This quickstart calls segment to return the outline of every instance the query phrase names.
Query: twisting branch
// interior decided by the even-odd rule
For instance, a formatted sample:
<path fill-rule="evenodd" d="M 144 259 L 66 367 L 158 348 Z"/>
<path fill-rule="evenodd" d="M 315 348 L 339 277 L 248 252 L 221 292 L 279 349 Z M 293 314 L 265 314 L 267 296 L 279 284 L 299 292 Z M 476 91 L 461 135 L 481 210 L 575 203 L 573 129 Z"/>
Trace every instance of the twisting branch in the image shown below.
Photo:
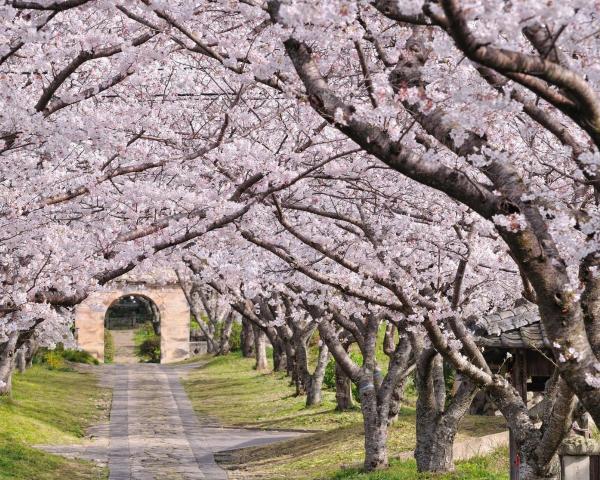
<path fill-rule="evenodd" d="M 41 2 L 17 0 L 12 0 L 11 3 L 12 7 L 18 9 L 43 10 L 48 10 L 58 12 L 67 10 L 81 6 L 91 1 L 92 0 L 67 0 L 51 2 Z"/>
<path fill-rule="evenodd" d="M 59 107 L 60 103 L 55 104 L 54 110 L 50 111 L 47 107 L 57 91 L 60 87 L 80 66 L 89 61 L 112 56 L 122 52 L 123 45 L 117 45 L 115 46 L 81 51 L 67 66 L 62 69 L 44 89 L 43 92 L 35 106 L 36 110 L 47 115 L 62 108 L 67 105 Z M 130 41 L 132 46 L 139 46 L 145 43 L 156 35 L 156 32 L 146 32 Z M 119 74 L 99 87 L 105 90 L 110 87 L 111 82 L 119 83 L 123 78 L 119 79 Z M 84 96 L 88 94 L 84 92 Z M 89 93 L 90 97 L 93 94 Z"/>
<path fill-rule="evenodd" d="M 463 10 L 460 5 L 459 0 L 442 0 L 441 4 L 448 20 L 448 27 L 457 45 L 471 60 L 495 70 L 522 84 L 541 96 L 550 103 L 570 117 L 587 132 L 598 147 L 600 147 L 600 99 L 594 90 L 587 81 L 573 71 L 545 58 L 486 45 L 478 41 L 469 27 Z M 560 99 L 550 91 L 549 86 L 554 86 L 564 90 L 576 102 L 574 103 L 568 99 Z M 544 80 L 541 84 L 538 79 Z"/>

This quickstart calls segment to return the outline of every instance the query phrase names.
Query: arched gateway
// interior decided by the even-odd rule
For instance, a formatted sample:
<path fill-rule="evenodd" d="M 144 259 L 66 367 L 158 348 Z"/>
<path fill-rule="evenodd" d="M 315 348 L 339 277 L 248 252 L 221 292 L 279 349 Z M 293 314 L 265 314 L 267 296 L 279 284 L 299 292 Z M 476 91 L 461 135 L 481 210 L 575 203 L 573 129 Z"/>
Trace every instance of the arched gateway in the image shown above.
<path fill-rule="evenodd" d="M 78 346 L 82 349 L 87 351 L 100 361 L 104 361 L 104 332 L 107 310 L 117 303 L 140 298 L 149 300 L 148 304 L 159 311 L 155 312 L 160 321 L 160 333 L 161 363 L 171 363 L 189 358 L 190 350 L 189 344 L 190 328 L 190 310 L 184 294 L 177 283 L 174 275 L 170 272 L 161 272 L 160 275 L 128 276 L 113 283 L 107 289 L 93 293 L 77 307 L 75 314 L 75 333 Z M 161 284 L 155 279 L 160 278 Z"/>

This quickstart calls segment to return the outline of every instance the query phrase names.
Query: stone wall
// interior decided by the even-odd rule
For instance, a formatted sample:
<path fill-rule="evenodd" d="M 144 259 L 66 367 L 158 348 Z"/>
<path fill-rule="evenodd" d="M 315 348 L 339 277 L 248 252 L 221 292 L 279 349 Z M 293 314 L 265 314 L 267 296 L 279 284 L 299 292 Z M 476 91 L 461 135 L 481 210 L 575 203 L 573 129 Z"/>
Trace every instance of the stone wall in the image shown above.
<path fill-rule="evenodd" d="M 92 294 L 76 308 L 75 321 L 77 343 L 80 348 L 87 351 L 100 361 L 104 362 L 104 320 L 107 309 L 119 298 L 126 295 L 141 295 L 153 301 L 159 309 L 161 326 L 161 363 L 171 363 L 189 358 L 189 345 L 190 311 L 184 294 L 180 288 L 173 286 L 152 288 L 136 285 L 127 285 L 119 289 L 99 291 Z"/>

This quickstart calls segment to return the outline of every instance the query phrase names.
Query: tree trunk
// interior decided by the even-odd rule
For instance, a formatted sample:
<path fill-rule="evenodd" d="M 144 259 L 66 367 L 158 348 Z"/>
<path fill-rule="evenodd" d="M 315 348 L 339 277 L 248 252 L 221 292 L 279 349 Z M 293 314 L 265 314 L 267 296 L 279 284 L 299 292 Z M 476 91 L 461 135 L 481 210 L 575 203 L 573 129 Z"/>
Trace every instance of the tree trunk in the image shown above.
<path fill-rule="evenodd" d="M 341 411 L 351 410 L 354 406 L 352 394 L 352 383 L 350 379 L 336 361 L 335 364 L 335 372 L 336 394 L 336 410 Z"/>
<path fill-rule="evenodd" d="M 277 372 L 285 370 L 287 362 L 285 348 L 282 340 L 277 330 L 272 327 L 268 327 L 265 332 L 270 342 L 272 347 L 273 363 L 273 370 Z"/>
<path fill-rule="evenodd" d="M 387 447 L 386 449 L 387 437 L 387 413 L 385 419 L 381 419 L 377 401 L 377 396 L 372 382 L 363 382 L 359 385 L 364 428 L 365 455 L 364 468 L 366 471 L 370 471 L 387 468 L 388 464 Z"/>
<path fill-rule="evenodd" d="M 31 368 L 33 363 L 33 359 L 37 352 L 39 348 L 37 343 L 35 340 L 31 339 L 26 342 L 27 347 L 26 352 L 26 368 Z"/>
<path fill-rule="evenodd" d="M 161 329 L 160 312 L 157 306 L 152 301 L 148 301 L 149 306 L 153 314 L 152 324 L 154 332 L 157 336 L 161 336 Z"/>
<path fill-rule="evenodd" d="M 392 424 L 398 417 L 404 398 L 404 391 L 408 377 L 406 376 L 400 380 L 394 388 L 391 397 L 390 402 L 390 406 L 388 416 L 388 425 Z"/>
<path fill-rule="evenodd" d="M 241 344 L 241 348 L 243 357 L 249 358 L 254 356 L 254 334 L 253 330 L 252 325 L 245 317 L 242 321 Z"/>
<path fill-rule="evenodd" d="M 274 342 L 276 343 L 272 343 L 273 347 L 273 361 L 274 371 L 278 372 L 286 370 L 287 364 L 287 358 L 285 350 L 279 341 Z"/>
<path fill-rule="evenodd" d="M 306 395 L 310 376 L 308 370 L 308 357 L 306 345 L 303 339 L 299 335 L 295 334 L 293 338 L 295 355 L 295 377 L 294 377 L 296 389 L 296 396 Z"/>
<path fill-rule="evenodd" d="M 8 395 L 11 393 L 12 385 L 12 375 L 14 368 L 14 360 L 15 352 L 20 332 L 16 331 L 10 334 L 7 341 L 0 345 L 0 396 L 4 395 Z"/>
<path fill-rule="evenodd" d="M 476 388 L 468 378 L 462 379 L 454 396 L 446 407 L 446 390 L 444 380 L 442 358 L 434 351 L 429 349 L 422 353 L 418 363 L 416 381 L 418 393 L 416 413 L 416 446 L 414 454 L 419 472 L 446 472 L 454 470 L 453 457 L 453 445 L 459 426 L 460 422 L 468 410 L 476 392 Z"/>
<path fill-rule="evenodd" d="M 268 364 L 266 352 L 266 337 L 263 331 L 258 327 L 253 325 L 252 328 L 254 332 L 254 347 L 256 363 L 255 364 L 255 369 L 259 371 L 264 371 L 268 370 Z"/>
<path fill-rule="evenodd" d="M 296 395 L 298 395 L 298 384 L 299 380 L 298 378 L 297 363 L 295 357 L 295 349 L 291 349 L 292 352 L 291 357 L 288 353 L 288 366 L 287 364 L 288 372 L 288 376 L 290 376 L 290 386 L 296 386 Z"/>
<path fill-rule="evenodd" d="M 313 374 L 309 376 L 307 384 L 307 395 L 306 406 L 312 406 L 320 404 L 322 399 L 322 385 L 326 367 L 329 357 L 329 350 L 325 343 L 322 343 L 319 349 L 319 355 L 316 368 Z"/>
<path fill-rule="evenodd" d="M 286 355 L 286 366 L 287 374 L 291 379 L 291 385 L 295 384 L 296 378 L 296 370 L 295 349 L 290 341 L 285 341 L 284 343 Z"/>
<path fill-rule="evenodd" d="M 27 347 L 28 346 L 24 345 L 17 351 L 15 361 L 16 370 L 17 369 L 19 373 L 24 373 L 26 370 L 27 366 L 26 357 L 26 353 Z"/>
<path fill-rule="evenodd" d="M 433 359 L 431 369 L 432 367 L 431 375 L 432 377 L 435 401 L 437 411 L 442 412 L 444 411 L 446 399 L 446 390 L 443 365 L 443 359 L 440 354 L 436 354 Z"/>
<path fill-rule="evenodd" d="M 469 410 L 469 414 L 473 415 L 490 416 L 494 416 L 497 409 L 495 405 L 489 396 L 486 392 L 482 390 L 477 393 L 475 397 Z"/>
<path fill-rule="evenodd" d="M 454 470 L 453 457 L 453 445 L 457 430 L 457 428 L 440 428 L 438 421 L 434 418 L 424 418 L 422 415 L 417 421 L 417 443 L 415 451 L 415 457 L 417 464 L 417 470 L 420 472 L 447 472 Z"/>
<path fill-rule="evenodd" d="M 218 348 L 215 341 L 211 338 L 207 336 L 207 353 L 210 354 L 217 354 L 218 352 Z"/>
<path fill-rule="evenodd" d="M 219 341 L 219 346 L 218 355 L 227 355 L 230 351 L 230 338 L 233 327 L 234 315 L 231 311 L 225 318 Z"/>
<path fill-rule="evenodd" d="M 319 385 L 316 379 L 311 379 L 307 386 L 306 399 L 306 406 L 313 406 L 321 404 L 322 390 L 321 385 Z"/>
<path fill-rule="evenodd" d="M 548 473 L 542 476 L 536 473 L 536 468 L 531 466 L 526 463 L 522 464 L 519 469 L 519 480 L 560 480 L 560 467 L 558 463 L 558 456 L 556 460 L 557 465 L 553 471 L 555 473 Z M 588 480 L 586 478 L 581 480 Z"/>

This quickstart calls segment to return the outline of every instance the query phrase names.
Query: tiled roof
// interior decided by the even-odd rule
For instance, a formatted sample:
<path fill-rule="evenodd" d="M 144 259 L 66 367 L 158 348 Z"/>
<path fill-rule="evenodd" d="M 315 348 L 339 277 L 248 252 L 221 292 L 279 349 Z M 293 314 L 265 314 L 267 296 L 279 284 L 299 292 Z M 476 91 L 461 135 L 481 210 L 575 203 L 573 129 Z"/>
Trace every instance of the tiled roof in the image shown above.
<path fill-rule="evenodd" d="M 474 334 L 476 342 L 479 346 L 510 348 L 534 348 L 539 349 L 548 347 L 549 343 L 542 329 L 537 305 L 528 302 L 512 309 L 477 318 L 472 318 L 466 324 Z"/>

